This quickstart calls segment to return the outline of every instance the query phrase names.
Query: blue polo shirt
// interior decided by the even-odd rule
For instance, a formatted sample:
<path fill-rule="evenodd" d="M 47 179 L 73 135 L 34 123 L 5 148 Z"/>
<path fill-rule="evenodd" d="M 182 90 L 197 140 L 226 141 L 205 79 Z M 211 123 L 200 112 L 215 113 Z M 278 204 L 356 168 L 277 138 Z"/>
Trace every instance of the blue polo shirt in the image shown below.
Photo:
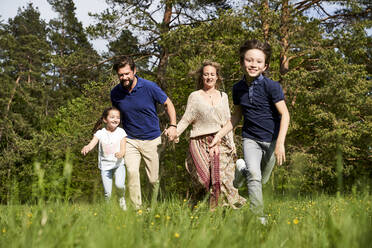
<path fill-rule="evenodd" d="M 244 76 L 241 81 L 233 85 L 233 101 L 234 105 L 240 105 L 241 107 L 244 118 L 244 123 L 242 133 L 243 138 L 248 138 L 259 141 L 270 142 L 277 139 L 279 131 L 281 117 L 275 106 L 276 103 L 284 99 L 284 94 L 280 83 L 265 77 L 261 74 L 248 86 Z"/>
<path fill-rule="evenodd" d="M 161 134 L 157 112 L 156 104 L 164 104 L 167 98 L 167 96 L 156 83 L 136 76 L 137 78 L 137 83 L 132 92 L 128 92 L 121 84 L 116 85 L 111 91 L 111 97 L 112 105 L 120 110 L 121 114 L 121 120 L 123 127 L 129 138 L 143 140 L 152 140 L 160 136 Z"/>

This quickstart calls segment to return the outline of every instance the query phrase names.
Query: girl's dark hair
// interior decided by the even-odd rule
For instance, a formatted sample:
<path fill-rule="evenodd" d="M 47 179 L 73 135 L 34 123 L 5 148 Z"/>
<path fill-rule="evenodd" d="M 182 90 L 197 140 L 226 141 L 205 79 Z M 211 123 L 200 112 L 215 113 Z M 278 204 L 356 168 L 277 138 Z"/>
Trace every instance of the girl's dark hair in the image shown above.
<path fill-rule="evenodd" d="M 271 54 L 271 46 L 267 43 L 265 41 L 265 43 L 255 39 L 251 39 L 253 40 L 248 40 L 241 46 L 239 50 L 240 60 L 241 65 L 243 65 L 245 54 L 248 50 L 255 49 L 261 50 L 265 55 L 265 63 L 267 66 L 267 68 L 266 71 L 269 67 L 270 60 Z"/>
<path fill-rule="evenodd" d="M 105 109 L 104 110 L 101 116 L 97 121 L 92 131 L 93 134 L 98 130 L 102 128 L 103 120 L 104 119 L 106 119 L 108 117 L 109 113 L 111 110 L 115 110 L 120 112 L 116 107 L 110 106 L 112 107 L 109 107 Z"/>
<path fill-rule="evenodd" d="M 210 61 L 206 60 L 208 61 L 204 61 L 203 63 L 196 72 L 197 82 L 197 87 L 196 85 L 197 90 L 202 89 L 203 89 L 204 85 L 203 80 L 203 71 L 206 66 L 211 66 L 215 68 L 216 70 L 217 79 L 215 87 L 217 89 L 219 89 L 220 84 L 221 84 L 223 79 L 221 75 L 221 67 L 219 63 Z"/>

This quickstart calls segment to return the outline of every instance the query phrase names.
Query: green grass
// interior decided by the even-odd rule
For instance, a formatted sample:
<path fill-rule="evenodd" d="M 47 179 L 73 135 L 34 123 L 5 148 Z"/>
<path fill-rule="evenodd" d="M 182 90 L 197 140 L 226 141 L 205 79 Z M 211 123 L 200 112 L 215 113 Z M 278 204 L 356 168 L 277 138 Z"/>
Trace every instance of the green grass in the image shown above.
<path fill-rule="evenodd" d="M 222 247 L 226 248 L 241 247 L 371 247 L 372 239 L 372 197 L 368 194 L 361 196 L 330 197 L 326 196 L 296 199 L 288 199 L 282 198 L 266 200 L 266 211 L 269 222 L 267 226 L 261 226 L 246 206 L 239 210 L 226 209 L 219 209 L 214 212 L 210 212 L 206 204 L 202 202 L 192 209 L 187 200 L 175 198 L 159 202 L 157 206 L 151 210 L 133 211 L 135 210 L 122 211 L 115 201 L 109 203 L 83 204 L 52 203 L 36 205 L 16 205 L 0 206 L 0 247 L 181 247 Z"/>

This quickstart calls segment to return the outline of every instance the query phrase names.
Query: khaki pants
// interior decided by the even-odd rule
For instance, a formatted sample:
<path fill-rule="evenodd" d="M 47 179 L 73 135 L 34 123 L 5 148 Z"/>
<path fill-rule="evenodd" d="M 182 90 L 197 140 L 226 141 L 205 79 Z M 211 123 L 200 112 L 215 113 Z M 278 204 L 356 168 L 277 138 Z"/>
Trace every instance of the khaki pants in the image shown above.
<path fill-rule="evenodd" d="M 128 183 L 128 187 L 130 198 L 136 209 L 140 208 L 142 204 L 141 193 L 140 178 L 139 169 L 142 157 L 145 162 L 146 168 L 146 172 L 150 183 L 152 184 L 153 188 L 157 188 L 157 184 L 159 183 L 159 150 L 161 143 L 161 136 L 153 140 L 141 140 L 131 139 L 127 138 L 125 159 L 125 163 L 127 168 Z"/>

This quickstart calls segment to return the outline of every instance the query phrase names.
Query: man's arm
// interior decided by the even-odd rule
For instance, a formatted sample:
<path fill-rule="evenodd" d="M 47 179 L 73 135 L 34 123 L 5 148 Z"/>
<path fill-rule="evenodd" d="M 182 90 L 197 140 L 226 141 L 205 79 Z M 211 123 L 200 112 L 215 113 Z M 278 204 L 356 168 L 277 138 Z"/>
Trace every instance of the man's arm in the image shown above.
<path fill-rule="evenodd" d="M 289 124 L 290 118 L 288 110 L 284 100 L 282 100 L 274 104 L 281 116 L 280 127 L 275 149 L 275 154 L 278 164 L 278 165 L 282 165 L 283 162 L 285 162 L 285 146 L 284 148 L 285 139 L 287 132 Z"/>
<path fill-rule="evenodd" d="M 234 105 L 234 111 L 232 115 L 230 120 L 228 120 L 226 124 L 217 132 L 214 138 L 210 144 L 209 147 L 212 147 L 219 143 L 222 137 L 223 137 L 230 131 L 238 124 L 242 117 L 242 111 L 240 105 Z"/>
<path fill-rule="evenodd" d="M 172 141 L 177 138 L 177 134 L 176 125 L 177 125 L 176 120 L 176 113 L 175 108 L 172 102 L 169 97 L 168 97 L 164 103 L 165 108 L 167 113 L 169 117 L 170 122 L 169 126 L 170 125 L 166 132 L 170 141 Z"/>

